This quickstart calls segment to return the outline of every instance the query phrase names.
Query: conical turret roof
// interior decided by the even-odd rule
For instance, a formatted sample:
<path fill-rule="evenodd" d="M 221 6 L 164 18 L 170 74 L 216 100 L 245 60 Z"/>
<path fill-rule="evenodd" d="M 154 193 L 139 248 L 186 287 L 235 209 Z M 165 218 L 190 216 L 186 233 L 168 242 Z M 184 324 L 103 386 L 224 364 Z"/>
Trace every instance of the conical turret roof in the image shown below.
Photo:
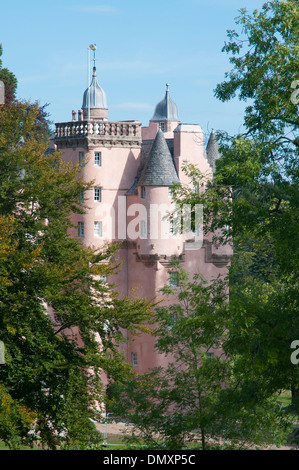
<path fill-rule="evenodd" d="M 147 186 L 170 186 L 174 183 L 180 183 L 179 178 L 174 163 L 173 159 L 162 131 L 159 129 L 152 147 L 148 161 L 143 171 L 139 180 L 138 185 Z"/>
<path fill-rule="evenodd" d="M 214 173 L 216 165 L 215 163 L 221 156 L 219 152 L 219 148 L 217 140 L 216 135 L 213 129 L 212 129 L 208 142 L 206 149 L 206 156 L 209 164 L 213 171 Z"/>

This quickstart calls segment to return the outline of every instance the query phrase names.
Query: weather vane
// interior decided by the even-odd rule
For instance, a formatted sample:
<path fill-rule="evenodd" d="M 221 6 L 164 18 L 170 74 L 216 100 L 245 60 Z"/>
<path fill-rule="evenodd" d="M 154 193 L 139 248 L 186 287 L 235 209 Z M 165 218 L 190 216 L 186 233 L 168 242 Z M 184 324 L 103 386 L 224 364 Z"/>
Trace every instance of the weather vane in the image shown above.
<path fill-rule="evenodd" d="M 90 44 L 88 48 L 88 82 L 87 86 L 89 87 L 90 83 L 90 61 L 91 63 L 90 56 L 90 52 L 91 50 L 94 52 L 94 56 L 93 60 L 94 62 L 94 66 L 95 68 L 95 63 L 96 59 L 95 56 L 96 48 L 97 50 L 96 44 Z M 88 94 L 88 120 L 90 120 L 90 98 Z"/>
<path fill-rule="evenodd" d="M 95 61 L 96 61 L 95 55 L 96 49 L 97 49 L 96 44 L 91 44 L 89 47 L 89 49 L 93 51 L 94 53 L 94 58 L 92 60 L 94 61 L 94 65 L 95 65 Z"/>

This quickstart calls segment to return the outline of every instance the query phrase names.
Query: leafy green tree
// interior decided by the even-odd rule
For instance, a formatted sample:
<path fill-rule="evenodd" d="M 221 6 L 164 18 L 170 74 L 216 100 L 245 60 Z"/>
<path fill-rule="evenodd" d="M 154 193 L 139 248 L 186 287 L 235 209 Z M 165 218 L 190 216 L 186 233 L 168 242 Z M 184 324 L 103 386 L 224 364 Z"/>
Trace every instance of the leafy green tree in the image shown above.
<path fill-rule="evenodd" d="M 0 368 L 0 382 L 17 407 L 23 407 L 35 416 L 34 429 L 44 445 L 54 449 L 61 444 L 62 437 L 68 447 L 78 448 L 98 439 L 96 430 L 91 431 L 90 418 L 99 419 L 98 403 L 102 403 L 104 391 L 102 383 L 103 373 L 119 380 L 131 370 L 117 347 L 123 341 L 122 328 L 137 330 L 142 327 L 149 314 L 149 303 L 141 299 L 120 299 L 113 287 L 101 281 L 101 274 L 109 275 L 116 267 L 113 258 L 118 246 L 108 246 L 101 252 L 96 252 L 84 247 L 80 241 L 69 236 L 71 213 L 85 211 L 80 201 L 80 194 L 91 186 L 79 177 L 80 167 L 64 163 L 59 152 L 48 152 L 45 133 L 37 127 L 39 109 L 37 104 L 20 103 L 16 101 L 0 109 L 0 217 L 1 221 L 0 244 L 1 265 L 0 270 L 0 337 L 6 347 L 6 365 Z M 28 437 L 28 419 L 27 426 L 16 426 L 20 431 L 19 439 Z M 71 399 L 76 395 L 76 419 L 80 426 L 75 425 L 75 402 Z"/>
<path fill-rule="evenodd" d="M 207 282 L 199 275 L 195 275 L 192 281 L 188 279 L 187 273 L 178 268 L 178 288 L 164 287 L 165 302 L 163 306 L 158 308 L 156 317 L 157 327 L 155 331 L 157 349 L 161 355 L 165 355 L 169 362 L 167 366 L 155 369 L 144 375 L 128 380 L 126 386 L 114 387 L 114 404 L 111 409 L 135 425 L 134 433 L 129 440 L 144 443 L 150 448 L 180 449 L 194 443 L 203 450 L 211 448 L 246 448 L 254 446 L 263 447 L 273 442 L 274 432 L 277 438 L 284 436 L 285 426 L 284 414 L 279 413 L 279 407 L 259 392 L 259 400 L 253 400 L 251 388 L 235 373 L 235 357 L 231 358 L 225 354 L 225 345 L 228 339 L 228 329 L 230 322 L 230 312 L 227 301 L 227 281 L 220 278 Z"/>
<path fill-rule="evenodd" d="M 257 358 L 256 348 L 259 344 L 260 357 L 257 361 L 264 377 L 269 379 L 269 390 L 290 387 L 295 391 L 298 386 L 298 372 L 289 359 L 290 342 L 299 337 L 298 320 L 298 281 L 297 277 L 298 255 L 298 212 L 299 204 L 298 181 L 298 102 L 293 92 L 298 76 L 299 57 L 298 53 L 299 13 L 298 2 L 273 0 L 265 4 L 261 12 L 255 11 L 251 16 L 243 9 L 236 23 L 241 25 L 245 40 L 235 31 L 228 32 L 229 40 L 223 50 L 231 55 L 232 71 L 227 74 L 227 80 L 217 86 L 215 96 L 224 101 L 233 98 L 238 91 L 240 100 L 249 101 L 244 118 L 245 133 L 231 138 L 222 135 L 222 158 L 217 166 L 216 184 L 232 187 L 233 210 L 232 225 L 238 253 L 244 254 L 243 244 L 253 243 L 252 258 L 260 257 L 259 263 L 250 261 L 251 277 L 242 285 L 243 303 L 251 303 L 258 286 L 265 295 L 264 300 L 260 299 L 252 319 L 257 334 L 255 341 L 246 343 L 254 345 L 246 351 Z M 266 283 L 261 274 L 261 263 L 268 263 Z M 240 297 L 236 296 L 237 305 Z"/>
<path fill-rule="evenodd" d="M 260 399 L 259 389 L 267 397 L 285 388 L 292 388 L 294 404 L 298 387 L 298 369 L 290 360 L 290 344 L 299 337 L 298 308 L 298 209 L 299 204 L 298 181 L 298 102 L 296 93 L 298 66 L 298 27 L 299 11 L 298 2 L 293 0 L 283 1 L 274 0 L 265 3 L 260 12 L 256 10 L 251 15 L 243 8 L 236 21 L 242 31 L 228 30 L 228 40 L 223 49 L 229 56 L 234 68 L 226 74 L 226 79 L 216 87 L 215 95 L 224 102 L 239 94 L 239 99 L 247 102 L 244 119 L 244 132 L 231 137 L 224 132 L 218 132 L 221 157 L 216 163 L 216 171 L 212 181 L 207 181 L 194 166 L 187 166 L 187 173 L 201 184 L 201 192 L 197 197 L 184 188 L 176 188 L 177 201 L 181 203 L 203 203 L 204 209 L 205 233 L 219 234 L 219 242 L 233 243 L 234 254 L 230 271 L 230 300 L 231 318 L 229 339 L 226 345 L 227 353 L 236 358 L 234 371 L 247 390 L 251 382 L 252 394 Z"/>

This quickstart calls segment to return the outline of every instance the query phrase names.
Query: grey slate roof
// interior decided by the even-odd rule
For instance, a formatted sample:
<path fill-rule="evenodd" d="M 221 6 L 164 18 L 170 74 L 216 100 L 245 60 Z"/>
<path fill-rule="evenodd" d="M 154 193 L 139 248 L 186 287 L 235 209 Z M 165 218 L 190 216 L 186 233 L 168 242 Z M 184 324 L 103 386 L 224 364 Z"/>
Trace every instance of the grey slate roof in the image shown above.
<path fill-rule="evenodd" d="M 163 132 L 159 129 L 151 149 L 150 155 L 146 165 L 144 167 L 138 182 L 138 185 L 147 186 L 171 186 L 174 182 L 179 183 L 179 178 L 174 163 L 173 159 L 166 141 Z"/>
<path fill-rule="evenodd" d="M 166 93 L 164 99 L 157 104 L 154 114 L 151 120 L 152 121 L 179 121 L 177 106 L 176 105 L 170 97 L 168 86 L 168 83 L 167 86 Z"/>
<path fill-rule="evenodd" d="M 92 81 L 89 87 L 85 91 L 83 96 L 83 100 L 82 109 L 90 107 L 91 108 L 104 109 L 108 109 L 106 95 L 104 91 L 98 83 L 97 79 L 96 70 L 96 66 L 93 69 L 93 74 Z"/>
<path fill-rule="evenodd" d="M 214 173 L 216 165 L 215 163 L 221 156 L 219 152 L 219 148 L 217 140 L 216 135 L 213 129 L 212 129 L 208 142 L 206 149 L 206 156 L 209 164 L 213 171 Z"/>

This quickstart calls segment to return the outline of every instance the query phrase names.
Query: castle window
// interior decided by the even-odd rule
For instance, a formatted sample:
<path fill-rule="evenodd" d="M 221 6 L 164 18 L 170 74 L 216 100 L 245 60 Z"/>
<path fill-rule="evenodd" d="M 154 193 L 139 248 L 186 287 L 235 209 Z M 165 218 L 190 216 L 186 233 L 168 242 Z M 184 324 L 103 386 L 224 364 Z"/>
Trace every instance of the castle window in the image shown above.
<path fill-rule="evenodd" d="M 85 164 L 85 156 L 84 152 L 79 152 L 79 163 L 80 167 L 83 167 Z"/>
<path fill-rule="evenodd" d="M 84 237 L 84 222 L 78 222 L 78 236 L 80 237 Z"/>
<path fill-rule="evenodd" d="M 171 236 L 174 236 L 175 232 L 174 221 L 171 217 L 169 224 L 169 231 Z"/>
<path fill-rule="evenodd" d="M 95 221 L 94 224 L 94 236 L 97 237 L 102 237 L 102 222 L 100 221 Z"/>
<path fill-rule="evenodd" d="M 173 287 L 177 287 L 178 285 L 178 273 L 176 272 L 170 272 L 169 277 L 169 286 Z"/>
<path fill-rule="evenodd" d="M 94 201 L 99 202 L 101 202 L 101 188 L 94 188 Z"/>
<path fill-rule="evenodd" d="M 199 184 L 194 182 L 193 185 L 193 193 L 196 194 L 199 192 Z"/>
<path fill-rule="evenodd" d="M 165 131 L 165 123 L 163 122 L 159 122 L 159 129 L 161 129 L 164 133 Z"/>
<path fill-rule="evenodd" d="M 94 165 L 97 166 L 102 166 L 102 157 L 101 152 L 95 152 L 94 157 Z"/>
<path fill-rule="evenodd" d="M 214 357 L 214 353 L 210 353 L 208 352 L 207 351 L 206 356 L 208 359 L 212 359 Z"/>
<path fill-rule="evenodd" d="M 140 237 L 145 239 L 147 235 L 147 232 L 146 221 L 142 220 L 140 222 Z"/>
<path fill-rule="evenodd" d="M 144 186 L 142 186 L 141 189 L 141 198 L 143 198 L 144 199 L 146 194 L 146 190 Z"/>
<path fill-rule="evenodd" d="M 131 363 L 133 367 L 137 367 L 138 363 L 137 353 L 133 352 L 131 354 Z"/>
<path fill-rule="evenodd" d="M 80 192 L 79 196 L 79 200 L 82 205 L 84 202 L 84 192 Z"/>

